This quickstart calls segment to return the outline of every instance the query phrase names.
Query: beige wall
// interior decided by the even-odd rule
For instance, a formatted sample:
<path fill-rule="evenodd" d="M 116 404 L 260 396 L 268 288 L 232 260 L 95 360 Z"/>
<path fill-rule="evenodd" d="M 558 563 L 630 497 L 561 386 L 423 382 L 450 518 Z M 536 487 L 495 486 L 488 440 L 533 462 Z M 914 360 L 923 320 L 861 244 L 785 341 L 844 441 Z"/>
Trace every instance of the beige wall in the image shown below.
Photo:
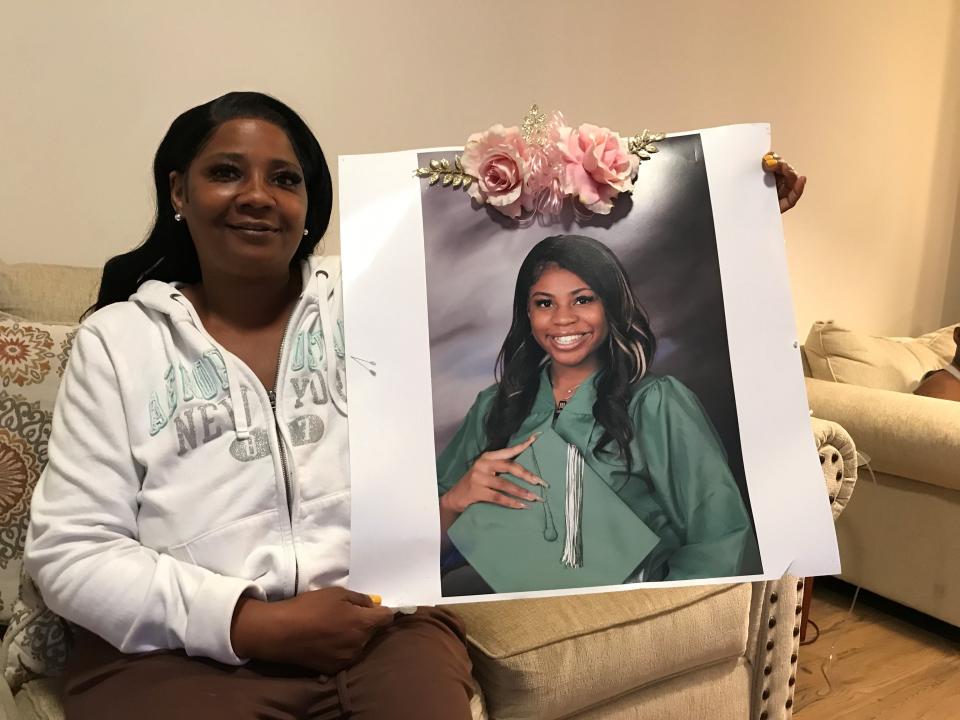
<path fill-rule="evenodd" d="M 811 177 L 807 197 L 784 221 L 801 339 L 814 319 L 829 318 L 876 333 L 910 333 L 960 319 L 960 286 L 946 286 L 947 268 L 960 277 L 960 238 L 958 234 L 960 88 L 960 6 L 949 0 L 769 2 L 480 2 L 184 2 L 5 2 L 0 32 L 0 221 L 0 258 L 95 265 L 140 241 L 151 215 L 149 163 L 161 135 L 176 113 L 232 88 L 262 89 L 300 109 L 322 142 L 334 168 L 336 154 L 455 144 L 492 122 L 518 122 L 532 101 L 562 109 L 570 120 L 597 122 L 626 132 L 648 127 L 670 131 L 744 121 L 771 121 L 775 147 Z"/>

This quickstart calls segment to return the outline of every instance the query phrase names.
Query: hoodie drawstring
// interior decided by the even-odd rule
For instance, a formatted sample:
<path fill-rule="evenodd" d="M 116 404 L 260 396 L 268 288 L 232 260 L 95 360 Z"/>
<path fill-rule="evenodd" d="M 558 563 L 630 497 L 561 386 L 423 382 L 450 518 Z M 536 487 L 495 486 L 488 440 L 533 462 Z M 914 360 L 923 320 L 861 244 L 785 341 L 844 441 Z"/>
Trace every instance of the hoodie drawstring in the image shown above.
<path fill-rule="evenodd" d="M 335 349 L 334 334 L 337 328 L 333 324 L 328 294 L 328 273 L 323 270 L 316 270 L 315 274 L 318 296 L 318 302 L 324 346 L 324 351 L 327 363 L 327 379 L 331 398 L 338 411 L 345 416 L 347 412 L 346 404 L 343 397 L 342 379 L 338 377 L 337 355 Z"/>
<path fill-rule="evenodd" d="M 170 298 L 179 304 L 185 314 L 173 318 L 175 322 L 184 323 L 196 330 L 207 344 L 218 353 L 222 360 L 227 381 L 229 395 L 233 408 L 232 419 L 237 440 L 246 440 L 250 437 L 249 426 L 249 413 L 246 394 L 238 379 L 239 373 L 230 358 L 229 353 L 225 352 L 203 329 L 202 325 L 191 305 L 182 301 L 182 293 L 172 293 Z M 177 356 L 173 350 L 173 341 L 168 329 L 164 328 L 161 333 L 166 351 L 172 362 Z"/>
<path fill-rule="evenodd" d="M 233 411 L 234 426 L 237 440 L 245 440 L 249 438 L 248 412 L 246 395 L 237 379 L 238 372 L 230 366 L 233 365 L 228 358 L 224 356 L 224 361 Z"/>

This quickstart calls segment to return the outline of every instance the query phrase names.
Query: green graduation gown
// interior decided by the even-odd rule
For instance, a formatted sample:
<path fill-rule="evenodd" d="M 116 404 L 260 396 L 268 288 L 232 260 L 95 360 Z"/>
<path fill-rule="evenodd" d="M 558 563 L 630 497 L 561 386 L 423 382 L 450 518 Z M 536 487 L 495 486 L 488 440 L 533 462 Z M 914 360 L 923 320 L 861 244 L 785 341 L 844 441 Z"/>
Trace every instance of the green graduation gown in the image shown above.
<path fill-rule="evenodd" d="M 613 452 L 593 453 L 603 431 L 592 415 L 596 397 L 593 379 L 585 382 L 555 419 L 555 403 L 546 367 L 531 411 L 509 443 L 518 444 L 535 432 L 544 433 L 516 461 L 550 483 L 547 490 L 530 486 L 515 478 L 508 478 L 545 498 L 545 503 L 530 503 L 526 511 L 477 502 L 460 515 L 448 531 L 453 544 L 496 593 L 616 584 L 636 580 L 677 580 L 723 577 L 761 572 L 754 531 L 718 437 L 694 393 L 673 377 L 647 375 L 634 387 L 628 410 L 634 424 L 632 472 L 628 478 L 625 460 Z M 496 392 L 496 385 L 481 391 L 457 433 L 436 461 L 440 495 L 452 488 L 486 447 L 485 421 Z M 580 527 L 583 560 L 577 568 L 564 565 L 565 492 L 571 445 L 583 459 L 582 523 Z"/>

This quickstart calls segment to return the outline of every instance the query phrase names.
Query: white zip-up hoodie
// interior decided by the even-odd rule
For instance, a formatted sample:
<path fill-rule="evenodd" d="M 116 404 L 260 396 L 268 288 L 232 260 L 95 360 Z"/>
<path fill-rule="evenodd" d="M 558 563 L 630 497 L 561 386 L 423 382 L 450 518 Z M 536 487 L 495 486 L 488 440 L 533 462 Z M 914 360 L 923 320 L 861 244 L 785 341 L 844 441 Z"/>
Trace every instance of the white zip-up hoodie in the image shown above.
<path fill-rule="evenodd" d="M 193 307 L 174 285 L 147 280 L 130 299 L 95 312 L 79 329 L 56 403 L 47 465 L 34 494 L 24 564 L 53 612 L 95 632 L 126 653 L 178 648 L 230 664 L 241 664 L 230 643 L 230 626 L 236 602 L 243 595 L 272 600 L 347 582 L 350 522 L 344 353 L 339 265 L 336 258 L 312 258 L 303 264 L 303 291 L 290 319 L 281 349 L 274 413 L 268 393 L 252 371 L 205 332 Z"/>

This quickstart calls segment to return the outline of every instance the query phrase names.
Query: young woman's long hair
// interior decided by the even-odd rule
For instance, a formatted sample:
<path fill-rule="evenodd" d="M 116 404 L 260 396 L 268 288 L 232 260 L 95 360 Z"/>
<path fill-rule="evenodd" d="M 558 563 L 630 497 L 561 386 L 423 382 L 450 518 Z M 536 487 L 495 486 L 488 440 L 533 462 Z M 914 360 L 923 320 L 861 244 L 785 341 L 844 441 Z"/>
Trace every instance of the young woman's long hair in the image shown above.
<path fill-rule="evenodd" d="M 85 314 L 128 298 L 147 279 L 193 283 L 201 279 L 199 261 L 186 223 L 176 221 L 170 193 L 170 172 L 184 173 L 218 127 L 227 121 L 240 118 L 262 119 L 276 125 L 286 133 L 304 173 L 308 204 L 305 228 L 309 231 L 300 244 L 293 259 L 295 263 L 309 256 L 328 227 L 332 204 L 332 181 L 321 147 L 312 132 L 296 112 L 275 98 L 257 92 L 232 92 L 186 111 L 174 120 L 160 144 L 155 156 L 153 167 L 157 210 L 153 225 L 143 243 L 133 250 L 113 257 L 105 263 L 96 303 Z"/>
<path fill-rule="evenodd" d="M 528 313 L 530 290 L 547 268 L 554 267 L 565 269 L 581 278 L 601 300 L 608 328 L 608 340 L 598 350 L 599 369 L 595 380 L 596 398 L 592 413 L 604 431 L 593 451 L 596 455 L 609 445 L 615 443 L 614 451 L 632 467 L 632 457 L 629 446 L 635 432 L 628 411 L 632 386 L 645 375 L 653 359 L 656 343 L 647 315 L 633 293 L 625 270 L 619 260 L 607 246 L 589 237 L 572 235 L 561 235 L 544 239 L 529 252 L 519 269 L 514 295 L 512 324 L 498 356 L 496 370 L 498 390 L 485 423 L 489 450 L 505 447 L 531 410 L 539 387 L 538 377 L 548 355 L 533 337 Z"/>

